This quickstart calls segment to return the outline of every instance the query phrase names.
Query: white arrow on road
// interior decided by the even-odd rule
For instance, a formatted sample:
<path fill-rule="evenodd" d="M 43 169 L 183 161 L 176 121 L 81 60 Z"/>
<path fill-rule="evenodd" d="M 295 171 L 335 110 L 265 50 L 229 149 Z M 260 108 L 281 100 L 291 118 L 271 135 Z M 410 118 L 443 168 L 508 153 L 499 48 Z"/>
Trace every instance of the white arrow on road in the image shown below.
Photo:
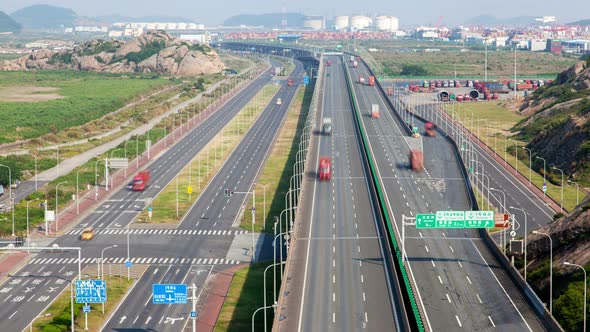
<path fill-rule="evenodd" d="M 126 318 L 126 316 L 122 316 L 124 317 L 121 317 L 119 324 L 122 324 L 123 322 Z"/>
<path fill-rule="evenodd" d="M 150 322 L 148 321 L 151 321 L 152 317 L 150 315 L 146 320 L 144 324 L 145 325 L 146 325 Z"/>
<path fill-rule="evenodd" d="M 184 320 L 184 317 L 176 318 L 166 317 L 166 319 L 164 323 L 167 324 L 168 322 L 172 325 L 174 325 L 175 321 L 180 320 L 180 321 Z"/>
<path fill-rule="evenodd" d="M 118 223 L 114 223 L 116 224 L 113 226 L 117 227 L 121 227 L 122 226 Z"/>
<path fill-rule="evenodd" d="M 155 275 L 159 270 L 159 268 L 156 268 L 153 274 Z"/>
<path fill-rule="evenodd" d="M 80 224 L 80 227 L 84 228 L 87 227 L 88 223 L 82 223 L 84 224 Z"/>

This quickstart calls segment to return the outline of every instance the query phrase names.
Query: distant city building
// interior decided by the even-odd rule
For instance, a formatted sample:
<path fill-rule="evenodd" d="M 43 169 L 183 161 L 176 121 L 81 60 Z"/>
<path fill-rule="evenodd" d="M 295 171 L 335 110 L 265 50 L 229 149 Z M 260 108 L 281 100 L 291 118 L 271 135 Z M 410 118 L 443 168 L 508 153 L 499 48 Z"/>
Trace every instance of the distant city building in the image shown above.
<path fill-rule="evenodd" d="M 568 41 L 562 41 L 561 46 L 562 44 L 562 49 L 564 52 L 573 53 L 590 53 L 590 40 L 570 40 Z"/>
<path fill-rule="evenodd" d="M 303 27 L 307 29 L 316 30 L 324 30 L 325 28 L 325 20 L 323 16 L 308 16 L 304 18 L 303 23 Z"/>
<path fill-rule="evenodd" d="M 207 32 L 203 34 L 181 34 L 179 38 L 190 42 L 194 44 L 196 43 L 201 44 L 210 44 L 214 36 L 208 32 Z"/>
<path fill-rule="evenodd" d="M 108 32 L 108 28 L 105 26 L 75 26 L 73 30 L 76 32 L 85 32 L 102 33 L 106 33 Z"/>
<path fill-rule="evenodd" d="M 133 29 L 154 30 L 154 29 L 161 30 L 171 31 L 182 30 L 205 30 L 206 28 L 204 24 L 200 24 L 180 22 L 118 22 L 113 24 L 113 28 L 124 29 Z"/>
<path fill-rule="evenodd" d="M 530 41 L 529 39 L 529 43 L 528 47 L 530 51 L 537 52 L 542 51 L 546 51 L 547 47 L 547 40 L 545 39 L 531 39 Z"/>

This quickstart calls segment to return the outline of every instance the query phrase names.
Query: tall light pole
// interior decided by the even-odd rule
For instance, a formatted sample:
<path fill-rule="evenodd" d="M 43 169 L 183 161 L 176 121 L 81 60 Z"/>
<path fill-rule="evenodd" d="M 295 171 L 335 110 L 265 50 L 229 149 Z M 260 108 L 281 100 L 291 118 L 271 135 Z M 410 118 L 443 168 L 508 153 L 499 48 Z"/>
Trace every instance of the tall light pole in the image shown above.
<path fill-rule="evenodd" d="M 524 279 L 526 283 L 527 269 L 527 238 L 528 234 L 527 223 L 527 214 L 525 210 L 523 209 L 510 206 L 510 208 L 516 210 L 521 211 L 524 215 L 524 221 L 525 219 L 524 226 L 524 234 L 525 232 L 524 239 Z"/>
<path fill-rule="evenodd" d="M 253 191 L 239 192 L 231 192 L 230 195 L 235 194 L 245 194 L 247 195 L 252 194 L 252 207 L 251 211 L 252 215 L 252 262 L 256 261 L 255 260 L 255 239 L 254 234 L 255 214 L 255 190 L 251 190 Z"/>
<path fill-rule="evenodd" d="M 38 158 L 36 154 L 30 154 L 34 157 L 35 163 L 34 167 L 35 169 L 35 191 L 39 190 L 38 189 L 38 170 L 37 172 L 38 166 L 37 168 L 38 162 Z"/>
<path fill-rule="evenodd" d="M 130 231 L 129 227 L 131 222 L 130 221 L 127 225 L 127 258 L 126 265 L 130 263 L 127 262 L 130 262 Z M 127 267 L 128 280 L 130 280 L 130 267 Z"/>
<path fill-rule="evenodd" d="M 100 276 L 101 280 L 104 280 L 104 252 L 109 249 L 118 247 L 118 245 L 116 243 L 115 245 L 109 246 L 103 249 L 102 249 L 101 253 L 100 266 Z M 102 312 L 104 315 L 104 301 L 102 304 Z"/>
<path fill-rule="evenodd" d="M 28 200 L 26 204 L 27 216 L 26 214 L 27 226 L 26 232 L 27 240 L 27 247 L 30 247 L 30 241 L 29 224 L 29 206 L 30 202 L 34 201 L 38 201 L 40 199 L 35 199 L 33 200 Z"/>
<path fill-rule="evenodd" d="M 273 305 L 261 307 L 255 310 L 252 316 L 252 332 L 254 332 L 255 331 L 254 326 L 254 318 L 257 312 L 261 310 L 264 310 L 272 308 L 276 308 L 278 305 L 279 304 L 275 303 Z M 264 330 L 265 332 L 267 329 L 265 325 Z"/>
<path fill-rule="evenodd" d="M 83 170 L 78 170 L 76 174 L 76 215 L 79 215 L 79 173 Z"/>
<path fill-rule="evenodd" d="M 490 192 L 490 180 L 489 176 L 485 175 L 486 174 L 476 172 L 475 174 L 477 175 L 481 175 L 483 179 L 486 179 L 488 184 L 487 187 L 487 210 L 491 209 L 490 208 L 489 194 Z M 482 194 L 483 196 L 483 192 L 482 190 Z"/>
<path fill-rule="evenodd" d="M 521 147 L 525 150 L 529 152 L 529 186 L 531 186 L 532 182 L 532 150 L 529 149 L 525 147 Z"/>
<path fill-rule="evenodd" d="M 98 163 L 102 161 L 103 160 L 98 159 L 95 163 L 95 199 L 97 202 L 98 198 L 98 174 L 97 167 Z M 105 163 L 105 167 L 106 169 L 106 165 Z"/>
<path fill-rule="evenodd" d="M 552 312 L 552 307 L 553 289 L 552 285 L 553 273 L 553 263 L 552 258 L 553 260 L 552 247 L 552 239 L 550 235 L 546 233 L 539 232 L 535 230 L 531 233 L 536 234 L 543 235 L 549 238 L 550 246 L 550 289 L 549 306 L 549 310 L 551 314 Z"/>
<path fill-rule="evenodd" d="M 265 219 L 263 221 L 263 229 L 265 229 L 266 219 L 267 215 L 266 214 L 266 187 L 271 184 L 263 184 L 255 183 L 256 186 L 262 186 L 263 188 L 263 215 Z"/>
<path fill-rule="evenodd" d="M 14 212 L 15 208 L 14 199 L 12 192 L 12 186 L 11 169 L 10 167 L 2 164 L 0 164 L 0 167 L 4 167 L 8 169 L 9 173 L 9 193 L 10 199 L 12 203 L 12 235 L 14 238 L 15 234 L 15 216 Z"/>
<path fill-rule="evenodd" d="M 584 300 L 583 311 L 584 317 L 583 322 L 584 328 L 583 326 L 583 331 L 586 332 L 587 308 L 586 310 L 587 296 L 587 274 L 584 267 L 580 265 L 575 264 L 568 262 L 564 262 L 564 265 L 569 266 L 574 266 L 579 268 L 583 270 L 584 276 Z"/>
<path fill-rule="evenodd" d="M 489 188 L 489 190 L 498 192 L 502 194 L 503 196 L 503 201 L 502 208 L 504 213 L 509 213 L 507 212 L 506 199 L 506 193 L 502 190 L 501 190 L 494 188 Z M 506 234 L 506 227 L 503 232 L 502 230 L 501 237 L 502 250 L 503 254 L 505 252 Z M 503 234 L 503 239 L 502 237 Z"/>
<path fill-rule="evenodd" d="M 563 214 L 563 210 L 564 190 L 564 174 L 563 170 L 553 166 L 552 169 L 556 170 L 560 172 L 561 172 L 561 195 L 560 206 L 560 210 Z"/>
<path fill-rule="evenodd" d="M 537 156 L 536 155 L 536 159 L 540 159 L 543 160 L 543 189 L 544 199 L 546 195 L 546 161 L 544 158 Z"/>
<path fill-rule="evenodd" d="M 128 143 L 132 143 L 132 141 L 127 141 L 124 146 L 124 158 L 127 159 L 127 145 Z M 125 167 L 124 170 L 124 175 L 126 179 L 127 176 L 127 168 L 129 167 Z M 128 165 L 128 162 L 127 163 Z"/>
<path fill-rule="evenodd" d="M 58 203 L 58 189 L 59 185 L 67 183 L 69 181 L 65 181 L 58 183 L 56 186 L 56 200 L 55 213 L 55 217 L 56 233 L 58 233 L 59 227 L 59 222 Z"/>
<path fill-rule="evenodd" d="M 579 184 L 576 182 L 571 180 L 567 180 L 568 183 L 574 183 L 576 186 L 576 206 L 579 205 Z"/>

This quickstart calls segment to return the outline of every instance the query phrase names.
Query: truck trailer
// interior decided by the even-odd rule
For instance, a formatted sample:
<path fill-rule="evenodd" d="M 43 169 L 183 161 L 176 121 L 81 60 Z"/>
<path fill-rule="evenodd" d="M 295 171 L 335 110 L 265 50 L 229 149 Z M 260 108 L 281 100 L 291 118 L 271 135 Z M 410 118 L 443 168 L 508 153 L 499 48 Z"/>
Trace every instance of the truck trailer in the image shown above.
<path fill-rule="evenodd" d="M 140 172 L 134 177 L 132 182 L 130 186 L 133 191 L 144 191 L 147 186 L 149 182 L 150 176 L 150 171 L 145 170 Z"/>
<path fill-rule="evenodd" d="M 410 157 L 409 155 L 411 169 L 416 172 L 420 172 L 423 171 L 423 153 L 422 151 L 414 150 L 410 150 Z"/>

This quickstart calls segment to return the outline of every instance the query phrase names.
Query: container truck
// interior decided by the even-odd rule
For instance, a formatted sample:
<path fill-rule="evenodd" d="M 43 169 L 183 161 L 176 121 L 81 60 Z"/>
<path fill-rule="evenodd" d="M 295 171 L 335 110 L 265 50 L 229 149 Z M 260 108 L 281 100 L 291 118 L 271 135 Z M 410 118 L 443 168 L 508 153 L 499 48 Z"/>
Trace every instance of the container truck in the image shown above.
<path fill-rule="evenodd" d="M 425 132 L 427 136 L 434 137 L 436 134 L 435 127 L 433 123 L 431 122 L 426 122 L 424 128 L 425 126 Z"/>
<path fill-rule="evenodd" d="M 358 68 L 358 63 L 355 59 L 355 61 L 353 61 L 353 68 Z"/>
<path fill-rule="evenodd" d="M 365 84 L 365 80 L 363 76 L 361 76 L 363 75 L 359 76 L 359 83 L 361 84 Z"/>
<path fill-rule="evenodd" d="M 140 172 L 134 177 L 132 182 L 130 186 L 133 191 L 143 191 L 147 187 L 150 177 L 150 172 L 146 170 L 147 171 L 142 171 Z"/>
<path fill-rule="evenodd" d="M 414 150 L 410 150 L 410 157 L 409 155 L 411 169 L 416 172 L 420 172 L 423 171 L 423 153 L 422 151 Z"/>
<path fill-rule="evenodd" d="M 369 86 L 374 86 L 375 84 L 375 77 L 373 76 L 369 76 Z"/>
<path fill-rule="evenodd" d="M 331 175 L 330 166 L 330 162 L 331 164 L 330 157 L 325 156 L 320 158 L 318 173 L 318 174 L 320 181 L 323 180 L 330 180 L 330 173 Z"/>
<path fill-rule="evenodd" d="M 371 111 L 371 118 L 372 118 L 376 119 L 380 117 L 379 105 L 377 104 L 372 104 Z"/>
<path fill-rule="evenodd" d="M 293 86 L 293 80 L 292 79 L 288 79 L 288 86 Z"/>
<path fill-rule="evenodd" d="M 331 135 L 332 131 L 332 125 L 331 118 L 325 117 L 327 118 L 323 118 L 322 125 L 322 133 L 325 135 Z"/>
<path fill-rule="evenodd" d="M 331 60 L 327 60 L 326 65 L 327 66 L 331 66 L 332 64 Z"/>
<path fill-rule="evenodd" d="M 355 61 L 355 57 L 351 55 L 350 57 L 350 61 L 353 62 Z"/>

